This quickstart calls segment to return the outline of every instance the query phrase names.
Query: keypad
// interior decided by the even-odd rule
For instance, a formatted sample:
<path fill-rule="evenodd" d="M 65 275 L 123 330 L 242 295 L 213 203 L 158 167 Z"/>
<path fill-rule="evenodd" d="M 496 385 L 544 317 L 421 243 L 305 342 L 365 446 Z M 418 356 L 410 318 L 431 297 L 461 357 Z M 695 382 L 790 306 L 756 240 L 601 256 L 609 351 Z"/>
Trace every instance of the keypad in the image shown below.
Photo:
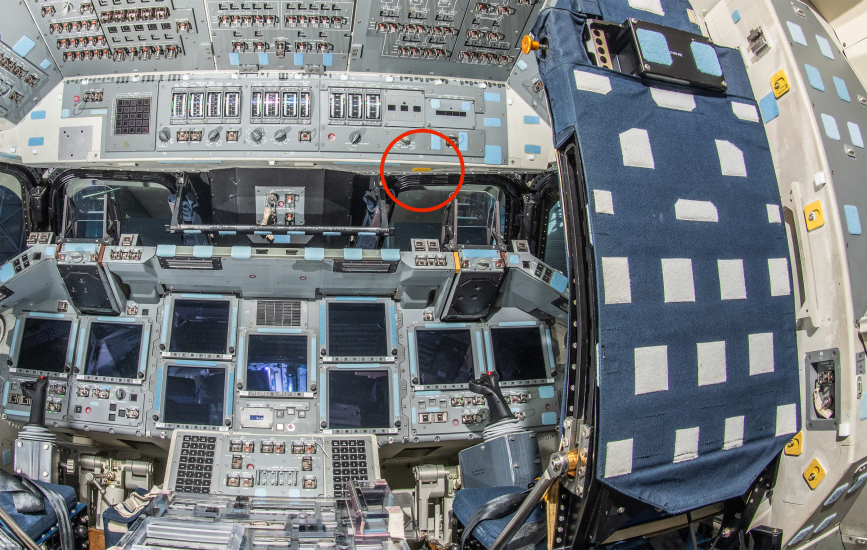
<path fill-rule="evenodd" d="M 350 440 L 332 440 L 331 449 L 331 454 L 333 469 L 333 484 L 335 498 L 349 498 L 349 482 L 353 480 L 368 481 L 368 466 L 365 440 Z"/>
<path fill-rule="evenodd" d="M 184 435 L 182 439 L 182 446 L 179 459 L 178 471 L 175 483 L 175 490 L 179 492 L 209 494 L 212 477 L 217 437 Z"/>
<path fill-rule="evenodd" d="M 117 106 L 115 135 L 129 135 L 148 134 L 150 131 L 149 127 L 151 107 L 151 99 L 117 99 Z"/>

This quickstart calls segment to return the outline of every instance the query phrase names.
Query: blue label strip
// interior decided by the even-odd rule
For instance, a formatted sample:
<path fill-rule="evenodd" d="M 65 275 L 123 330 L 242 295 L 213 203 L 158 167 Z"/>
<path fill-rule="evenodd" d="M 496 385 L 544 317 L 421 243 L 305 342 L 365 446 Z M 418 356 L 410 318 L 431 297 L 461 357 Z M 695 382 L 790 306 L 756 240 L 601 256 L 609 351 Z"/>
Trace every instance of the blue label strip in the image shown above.
<path fill-rule="evenodd" d="M 163 368 L 159 368 L 157 374 L 157 384 L 155 392 L 154 407 L 154 412 L 159 414 L 160 410 L 161 400 L 161 396 L 163 380 Z"/>
<path fill-rule="evenodd" d="M 393 302 L 390 305 L 390 315 L 391 335 L 392 343 L 391 347 L 396 349 L 397 345 L 397 338 L 396 315 L 395 306 Z"/>
<path fill-rule="evenodd" d="M 325 311 L 325 304 L 321 302 L 319 309 L 319 313 L 320 317 L 319 322 L 320 334 L 323 339 L 323 345 L 326 345 L 325 320 L 326 322 Z"/>
<path fill-rule="evenodd" d="M 8 404 L 8 397 L 10 386 L 10 382 L 11 381 L 7 380 L 4 385 L 3 404 L 4 406 Z"/>
<path fill-rule="evenodd" d="M 246 366 L 246 357 L 244 356 L 245 338 L 240 336 L 238 340 L 237 358 L 236 369 L 237 373 L 237 377 L 239 381 L 243 379 L 242 375 Z"/>
<path fill-rule="evenodd" d="M 476 332 L 476 352 L 479 372 L 486 372 L 486 368 L 483 355 L 483 349 L 482 336 L 481 332 Z"/>
<path fill-rule="evenodd" d="M 173 360 L 171 361 L 173 364 L 185 366 L 192 366 L 215 367 L 219 364 L 215 361 L 191 360 L 179 359 L 177 360 Z"/>
<path fill-rule="evenodd" d="M 231 322 L 229 342 L 229 347 L 235 347 L 238 316 L 238 308 L 236 304 L 232 310 Z"/>
<path fill-rule="evenodd" d="M 71 364 L 73 360 L 73 356 L 75 349 L 74 345 L 76 338 L 78 330 L 78 325 L 77 321 L 72 323 L 71 333 L 69 341 L 69 347 L 67 353 L 67 357 L 66 362 Z"/>
<path fill-rule="evenodd" d="M 487 363 L 487 367 L 489 371 L 493 371 L 495 367 L 493 359 L 491 338 L 490 331 L 486 331 L 484 341 L 485 339 L 485 348 Z"/>
<path fill-rule="evenodd" d="M 400 409 L 399 379 L 399 377 L 395 374 L 393 374 L 393 389 L 394 411 L 394 417 L 389 427 L 395 423 L 393 422 L 399 419 Z"/>
<path fill-rule="evenodd" d="M 85 343 L 84 341 L 87 334 L 83 329 L 80 334 L 77 348 L 76 359 L 75 363 L 76 367 L 81 368 L 82 362 L 84 358 L 84 349 Z"/>
<path fill-rule="evenodd" d="M 414 392 L 418 396 L 435 396 L 440 395 L 443 393 L 439 390 L 423 390 L 425 391 L 420 391 Z"/>
<path fill-rule="evenodd" d="M 425 323 L 425 328 L 437 329 L 462 328 L 466 327 L 466 323 Z"/>
<path fill-rule="evenodd" d="M 182 293 L 180 297 L 187 299 L 196 299 L 213 300 L 222 299 L 224 295 L 216 294 L 200 294 L 186 293 Z"/>
<path fill-rule="evenodd" d="M 340 364 L 333 365 L 338 368 L 360 368 L 364 369 L 373 368 L 377 368 L 381 366 L 379 363 L 340 363 Z"/>
<path fill-rule="evenodd" d="M 143 335 L 141 353 L 140 359 L 139 372 L 143 373 L 146 371 L 147 361 L 149 354 L 150 329 L 149 326 L 145 326 L 143 331 Z"/>
<path fill-rule="evenodd" d="M 118 317 L 98 316 L 96 321 L 105 322 L 128 323 L 135 323 L 137 319 L 129 317 Z"/>
<path fill-rule="evenodd" d="M 227 401 L 227 405 L 226 409 L 227 411 L 227 416 L 231 416 L 233 413 L 233 405 L 234 383 L 235 373 L 230 370 L 228 378 L 229 382 L 228 381 L 227 395 L 226 397 Z"/>
<path fill-rule="evenodd" d="M 166 310 L 164 313 L 161 335 L 161 339 L 160 341 L 162 345 L 165 345 L 167 340 L 167 336 L 169 329 L 169 321 L 172 316 L 173 312 L 173 303 L 172 307 L 166 306 Z"/>
<path fill-rule="evenodd" d="M 18 337 L 20 326 L 24 323 L 20 320 L 16 320 L 14 329 L 13 336 L 10 346 L 9 357 L 13 357 L 15 352 L 15 347 L 18 341 Z"/>
<path fill-rule="evenodd" d="M 407 331 L 408 341 L 408 346 L 410 365 L 410 372 L 412 377 L 414 377 L 416 373 L 417 369 L 416 357 L 415 352 L 415 333 L 412 329 Z"/>
<path fill-rule="evenodd" d="M 326 371 L 322 370 L 320 374 L 320 387 L 319 387 L 321 395 L 326 395 Z M 326 420 L 326 411 L 327 407 L 323 403 L 320 407 L 320 416 L 321 420 Z"/>
<path fill-rule="evenodd" d="M 377 301 L 377 298 L 372 296 L 340 296 L 335 298 L 336 301 L 356 301 L 373 302 Z"/>
<path fill-rule="evenodd" d="M 534 321 L 513 321 L 511 322 L 502 322 L 497 326 L 504 327 L 509 327 L 530 326 L 535 326 L 538 324 Z"/>
<path fill-rule="evenodd" d="M 56 313 L 36 312 L 32 312 L 28 315 L 31 317 L 43 318 L 58 319 L 63 319 L 64 315 L 61 313 Z"/>
<path fill-rule="evenodd" d="M 317 361 L 317 341 L 315 336 L 312 336 L 310 342 L 310 356 L 308 368 L 308 372 L 315 372 Z"/>
<path fill-rule="evenodd" d="M 551 334 L 550 329 L 545 329 L 547 353 L 549 361 L 549 372 L 545 374 L 550 376 L 550 371 L 554 371 L 555 367 Z"/>
<path fill-rule="evenodd" d="M 303 329 L 286 328 L 259 328 L 257 333 L 264 334 L 301 334 Z M 240 341 L 239 344 L 240 347 Z"/>

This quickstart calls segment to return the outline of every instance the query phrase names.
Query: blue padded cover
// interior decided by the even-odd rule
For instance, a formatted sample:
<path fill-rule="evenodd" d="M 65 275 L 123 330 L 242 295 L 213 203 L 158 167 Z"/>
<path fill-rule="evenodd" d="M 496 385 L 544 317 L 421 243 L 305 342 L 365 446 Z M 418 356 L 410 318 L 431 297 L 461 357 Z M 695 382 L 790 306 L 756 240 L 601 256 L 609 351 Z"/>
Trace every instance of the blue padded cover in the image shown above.
<path fill-rule="evenodd" d="M 621 24 L 631 17 L 638 20 L 670 27 L 693 33 L 700 34 L 700 28 L 689 20 L 687 9 L 691 9 L 691 5 L 688 0 L 659 0 L 664 16 L 645 10 L 632 8 L 628 0 L 599 0 L 599 4 L 604 20 L 614 23 Z"/>
<path fill-rule="evenodd" d="M 536 55 L 551 106 L 555 146 L 560 147 L 575 134 L 580 146 L 588 197 L 598 302 L 596 369 L 599 386 L 599 422 L 596 477 L 610 487 L 673 514 L 741 495 L 800 427 L 799 371 L 785 229 L 780 220 L 780 196 L 763 124 L 735 115 L 757 107 L 738 51 L 716 48 L 728 86 L 728 96 L 716 96 L 683 88 L 653 92 L 639 78 L 591 66 L 581 41 L 585 17 L 565 9 L 544 9 L 532 32 L 552 45 L 546 58 Z M 653 160 L 643 166 L 626 162 L 627 151 L 620 140 L 637 132 L 646 134 Z M 626 279 L 608 276 L 620 286 L 607 302 L 603 258 L 628 260 Z M 712 220 L 699 222 L 676 212 L 677 201 L 702 201 L 701 215 Z M 663 263 L 672 259 L 690 265 L 688 277 L 663 278 Z M 676 96 L 678 107 L 663 108 L 654 100 L 673 90 L 690 97 Z M 606 198 L 609 192 L 614 212 L 596 212 L 596 191 Z M 699 386 L 699 349 L 705 350 L 704 371 L 716 373 Z M 742 262 L 733 276 L 731 259 Z M 575 73 L 583 74 L 581 90 Z M 597 91 L 587 91 L 588 81 Z"/>
<path fill-rule="evenodd" d="M 457 492 L 453 504 L 453 510 L 457 518 L 465 525 L 476 510 L 491 500 L 509 494 L 521 493 L 526 490 L 519 487 L 494 487 L 490 488 L 479 488 L 463 489 Z M 479 523 L 473 534 L 478 541 L 486 547 L 490 546 L 506 526 L 514 514 L 497 520 L 488 520 Z M 546 520 L 541 503 L 534 510 L 526 520 L 528 522 L 538 522 Z M 544 538 L 540 543 L 542 547 L 546 546 Z"/>
<path fill-rule="evenodd" d="M 11 492 L 0 492 L 0 505 L 18 524 L 32 539 L 36 540 L 57 523 L 57 516 L 48 502 L 44 501 L 45 507 L 43 513 L 33 514 L 23 514 L 16 511 Z M 38 484 L 59 493 L 65 500 L 67 505 L 71 510 L 76 504 L 76 497 L 74 488 L 63 485 L 56 485 L 37 481 Z M 9 532 L 5 525 L 1 524 L 5 531 Z"/>

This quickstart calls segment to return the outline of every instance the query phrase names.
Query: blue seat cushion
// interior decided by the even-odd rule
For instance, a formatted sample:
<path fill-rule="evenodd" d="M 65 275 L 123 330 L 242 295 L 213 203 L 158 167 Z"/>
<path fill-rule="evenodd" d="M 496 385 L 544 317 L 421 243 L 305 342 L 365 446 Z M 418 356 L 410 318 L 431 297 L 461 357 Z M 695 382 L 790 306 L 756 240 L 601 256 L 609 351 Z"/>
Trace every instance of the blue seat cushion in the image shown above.
<path fill-rule="evenodd" d="M 526 489 L 504 486 L 506 487 L 477 488 L 463 489 L 457 492 L 453 504 L 453 510 L 456 517 L 465 525 L 479 508 L 493 499 L 510 494 L 522 493 Z M 488 520 L 480 522 L 474 531 L 473 536 L 483 545 L 487 548 L 493 543 L 509 522 L 514 514 L 510 515 L 503 518 L 494 520 Z M 545 515 L 541 502 L 533 511 L 525 522 L 538 522 L 545 521 Z M 544 547 L 545 545 L 544 538 L 540 543 Z"/>
<path fill-rule="evenodd" d="M 13 519 L 32 539 L 37 540 L 47 531 L 57 523 L 57 516 L 48 502 L 44 501 L 45 507 L 43 513 L 25 514 L 17 512 L 13 500 L 12 493 L 6 492 L 0 492 L 0 506 L 11 515 Z M 61 495 L 70 509 L 76 505 L 76 498 L 75 489 L 68 486 L 37 482 L 39 485 L 52 490 Z M 4 524 L 3 529 L 9 532 Z"/>

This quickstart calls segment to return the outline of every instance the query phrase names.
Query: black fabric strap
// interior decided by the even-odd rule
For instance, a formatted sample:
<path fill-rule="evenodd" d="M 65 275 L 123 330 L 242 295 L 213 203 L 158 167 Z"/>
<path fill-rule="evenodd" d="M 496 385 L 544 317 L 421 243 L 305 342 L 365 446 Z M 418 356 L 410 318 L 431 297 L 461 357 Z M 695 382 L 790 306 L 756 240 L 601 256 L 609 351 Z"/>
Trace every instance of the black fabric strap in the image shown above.
<path fill-rule="evenodd" d="M 465 526 L 461 541 L 461 549 L 463 549 L 466 542 L 477 526 L 483 521 L 501 519 L 508 516 L 516 511 L 527 496 L 529 491 L 522 493 L 507 494 L 493 499 L 482 506 L 472 515 Z M 531 550 L 546 536 L 545 521 L 540 522 L 525 522 L 515 533 L 510 541 L 505 545 L 504 550 Z"/>
<path fill-rule="evenodd" d="M 25 486 L 20 479 L 3 470 L 0 470 L 0 492 L 6 492 L 11 493 L 17 513 L 39 513 L 44 511 L 44 504 L 41 494 L 34 488 Z"/>
<path fill-rule="evenodd" d="M 73 550 L 73 545 L 74 541 L 69 510 L 65 500 L 60 494 L 46 487 L 40 482 L 32 483 L 45 497 L 56 514 L 59 529 L 59 533 L 61 545 L 61 550 Z"/>

